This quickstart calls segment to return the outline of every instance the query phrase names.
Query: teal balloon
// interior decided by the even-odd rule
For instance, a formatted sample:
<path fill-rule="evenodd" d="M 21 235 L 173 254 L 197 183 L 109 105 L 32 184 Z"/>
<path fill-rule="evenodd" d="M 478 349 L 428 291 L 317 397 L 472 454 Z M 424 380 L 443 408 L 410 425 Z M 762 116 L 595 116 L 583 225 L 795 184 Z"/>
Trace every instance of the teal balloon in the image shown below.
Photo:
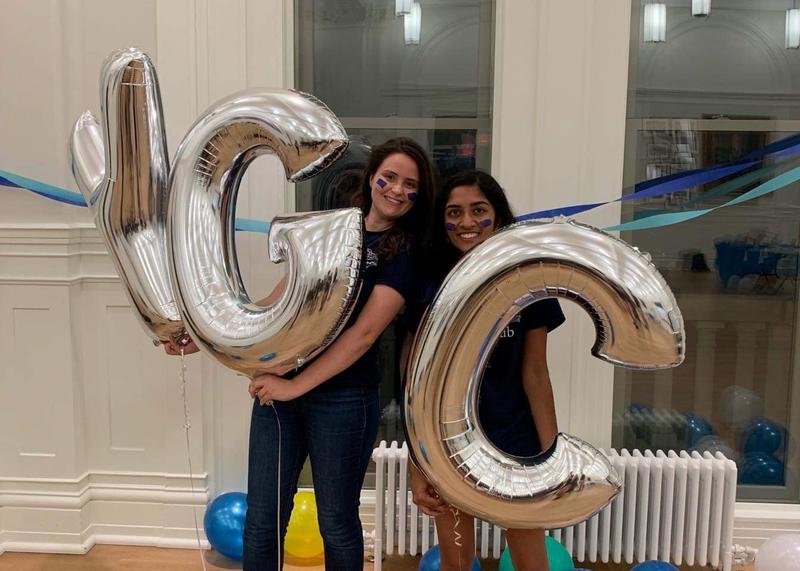
<path fill-rule="evenodd" d="M 549 536 L 547 536 L 545 541 L 550 571 L 574 571 L 574 562 L 566 548 L 556 540 Z M 512 563 L 510 551 L 506 548 L 503 553 L 499 562 L 498 571 L 514 571 L 514 567 Z"/>
<path fill-rule="evenodd" d="M 241 561 L 243 557 L 243 536 L 247 506 L 246 493 L 232 492 L 223 494 L 214 499 L 207 508 L 204 519 L 204 529 L 209 542 L 216 551 L 227 557 L 236 561 Z"/>

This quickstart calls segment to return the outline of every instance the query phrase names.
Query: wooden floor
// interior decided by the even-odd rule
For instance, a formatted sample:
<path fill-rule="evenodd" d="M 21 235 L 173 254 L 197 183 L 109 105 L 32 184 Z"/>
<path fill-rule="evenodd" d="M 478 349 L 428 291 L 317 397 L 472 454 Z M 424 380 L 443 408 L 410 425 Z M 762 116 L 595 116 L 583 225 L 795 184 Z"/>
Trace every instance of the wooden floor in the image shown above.
<path fill-rule="evenodd" d="M 202 570 L 199 552 L 192 550 L 100 545 L 94 547 L 87 555 L 66 555 L 19 553 L 6 553 L 0 556 L 0 571 L 109 571 L 113 570 L 138 571 L 166 570 L 173 571 L 195 571 Z M 419 557 L 387 557 L 382 568 L 386 571 L 416 571 Z M 205 552 L 208 571 L 222 571 L 242 568 L 239 564 L 224 558 L 213 552 Z M 583 563 L 582 566 L 593 571 L 629 571 L 630 565 L 603 565 Z M 295 566 L 285 565 L 284 571 L 319 571 L 324 567 Z M 484 571 L 496 571 L 497 561 L 486 561 L 483 565 Z M 682 567 L 682 571 L 710 571 L 710 567 Z M 372 571 L 373 567 L 371 563 L 366 563 L 364 571 Z M 752 571 L 752 567 L 737 569 L 737 571 Z"/>

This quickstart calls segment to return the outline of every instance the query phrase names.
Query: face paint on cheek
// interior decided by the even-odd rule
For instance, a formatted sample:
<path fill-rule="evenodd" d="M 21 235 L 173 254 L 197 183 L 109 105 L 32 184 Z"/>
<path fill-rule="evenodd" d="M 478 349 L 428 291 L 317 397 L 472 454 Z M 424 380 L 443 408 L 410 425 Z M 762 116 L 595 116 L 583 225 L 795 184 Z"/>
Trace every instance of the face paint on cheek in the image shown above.
<path fill-rule="evenodd" d="M 417 193 L 415 192 L 411 192 L 407 194 L 407 196 L 408 200 L 412 202 L 416 201 L 417 197 Z"/>
<path fill-rule="evenodd" d="M 483 228 L 487 228 L 493 224 L 493 221 L 490 219 L 484 219 L 479 222 L 479 226 Z"/>
<path fill-rule="evenodd" d="M 385 188 L 388 183 L 387 182 L 387 181 L 381 178 L 377 178 L 376 183 L 381 189 Z"/>
<path fill-rule="evenodd" d="M 456 224 L 450 223 L 446 223 L 446 229 L 449 231 L 454 231 L 456 228 Z"/>

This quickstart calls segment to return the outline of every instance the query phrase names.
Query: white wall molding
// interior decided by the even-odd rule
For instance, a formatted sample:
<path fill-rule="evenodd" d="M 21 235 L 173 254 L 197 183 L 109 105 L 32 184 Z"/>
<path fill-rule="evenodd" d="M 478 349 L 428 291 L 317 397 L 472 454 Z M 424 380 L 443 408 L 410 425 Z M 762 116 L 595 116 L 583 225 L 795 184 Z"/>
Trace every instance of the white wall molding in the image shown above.
<path fill-rule="evenodd" d="M 106 543 L 168 547 L 197 547 L 196 531 L 192 523 L 195 515 L 201 523 L 208 500 L 208 474 L 194 474 L 190 482 L 188 474 L 98 471 L 85 473 L 80 478 L 0 478 L 0 551 L 24 551 L 70 553 L 84 553 L 96 543 Z M 206 545 L 202 524 L 198 522 L 202 542 Z"/>
<path fill-rule="evenodd" d="M 800 534 L 800 506 L 795 504 L 775 503 L 751 503 L 739 502 L 736 506 L 734 529 L 734 542 L 758 548 L 767 539 L 783 534 Z"/>
<path fill-rule="evenodd" d="M 77 478 L 0 478 L 0 509 L 13 507 L 18 508 L 81 509 L 94 500 L 134 502 L 140 501 L 205 506 L 208 494 L 208 473 L 192 474 L 191 481 L 188 474 L 101 471 L 103 472 L 88 472 Z"/>
<path fill-rule="evenodd" d="M 74 286 L 84 283 L 117 283 L 119 279 L 104 242 L 94 225 L 85 224 L 29 224 L 13 225 L 5 224 L 0 227 L 0 285 L 20 285 Z"/>

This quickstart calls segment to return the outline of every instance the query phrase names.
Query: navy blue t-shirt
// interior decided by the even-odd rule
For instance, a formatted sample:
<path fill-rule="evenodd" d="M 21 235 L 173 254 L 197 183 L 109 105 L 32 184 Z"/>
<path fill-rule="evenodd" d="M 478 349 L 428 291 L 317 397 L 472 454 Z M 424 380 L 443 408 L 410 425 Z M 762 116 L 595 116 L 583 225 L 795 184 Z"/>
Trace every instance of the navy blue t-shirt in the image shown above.
<path fill-rule="evenodd" d="M 532 456 L 542 451 L 528 399 L 522 383 L 522 369 L 524 350 L 524 339 L 527 332 L 543 327 L 550 331 L 561 325 L 565 319 L 558 300 L 552 298 L 546 298 L 526 307 L 512 319 L 501 334 L 488 361 L 480 387 L 478 412 L 481 425 L 488 438 L 499 448 L 508 453 L 520 456 Z"/>
<path fill-rule="evenodd" d="M 542 451 L 528 400 L 522 381 L 522 369 L 524 350 L 524 339 L 527 332 L 544 327 L 550 332 L 562 324 L 565 318 L 557 299 L 545 298 L 525 308 L 512 319 L 499 338 L 488 360 L 480 386 L 478 412 L 481 425 L 488 438 L 499 448 L 507 453 L 519 456 L 533 456 Z M 419 299 L 409 310 L 411 331 L 415 331 L 426 307 L 432 302 L 437 290 L 437 284 L 429 283 L 420 288 Z"/>
<path fill-rule="evenodd" d="M 414 274 L 409 254 L 403 249 L 389 259 L 380 259 L 377 252 L 380 241 L 386 232 L 376 232 L 364 231 L 364 245 L 361 276 L 361 287 L 351 315 L 343 331 L 355 323 L 377 284 L 393 288 L 407 301 L 414 282 Z M 377 386 L 381 379 L 378 363 L 379 343 L 377 341 L 355 362 L 349 367 L 312 390 L 326 390 L 347 387 L 368 387 Z M 292 378 L 301 372 L 304 367 L 283 376 L 286 378 Z"/>

